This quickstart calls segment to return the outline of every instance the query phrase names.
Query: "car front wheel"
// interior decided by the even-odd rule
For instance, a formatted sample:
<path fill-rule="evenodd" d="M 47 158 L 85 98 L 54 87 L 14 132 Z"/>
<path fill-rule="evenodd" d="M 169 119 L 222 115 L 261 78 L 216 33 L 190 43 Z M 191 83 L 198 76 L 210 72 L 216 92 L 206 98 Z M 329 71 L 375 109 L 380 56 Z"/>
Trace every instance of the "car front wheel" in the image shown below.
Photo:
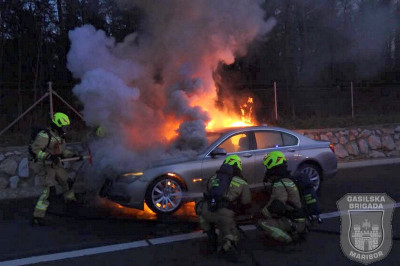
<path fill-rule="evenodd" d="M 151 210 L 158 214 L 170 214 L 178 210 L 182 202 L 182 193 L 183 187 L 179 180 L 175 178 L 167 176 L 163 176 L 156 179 L 151 183 L 147 190 L 145 198 L 146 203 Z"/>

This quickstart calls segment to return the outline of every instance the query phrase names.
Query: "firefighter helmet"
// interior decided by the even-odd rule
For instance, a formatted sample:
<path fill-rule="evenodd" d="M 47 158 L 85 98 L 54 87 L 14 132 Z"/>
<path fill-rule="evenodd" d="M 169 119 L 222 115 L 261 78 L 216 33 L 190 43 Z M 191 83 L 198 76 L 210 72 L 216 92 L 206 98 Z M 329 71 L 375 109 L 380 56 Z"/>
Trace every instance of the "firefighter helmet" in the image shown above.
<path fill-rule="evenodd" d="M 287 162 L 287 161 L 283 153 L 279 151 L 274 151 L 270 153 L 269 153 L 264 157 L 263 162 L 264 166 L 269 170 L 274 167 L 281 165 Z"/>
<path fill-rule="evenodd" d="M 232 166 L 236 165 L 240 170 L 242 170 L 242 166 L 241 159 L 238 155 L 230 155 L 224 160 L 224 164 L 232 165 Z"/>
<path fill-rule="evenodd" d="M 53 118 L 52 121 L 56 126 L 61 128 L 61 127 L 70 125 L 70 121 L 67 115 L 63 113 L 58 112 L 56 113 L 55 113 Z"/>

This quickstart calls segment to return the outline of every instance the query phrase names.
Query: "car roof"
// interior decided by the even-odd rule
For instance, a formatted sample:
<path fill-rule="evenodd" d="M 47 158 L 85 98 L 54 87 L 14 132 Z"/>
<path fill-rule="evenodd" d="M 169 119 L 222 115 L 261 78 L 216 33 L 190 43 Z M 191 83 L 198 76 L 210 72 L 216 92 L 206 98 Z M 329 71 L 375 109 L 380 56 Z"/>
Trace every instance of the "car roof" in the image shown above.
<path fill-rule="evenodd" d="M 266 130 L 274 130 L 287 131 L 292 133 L 298 135 L 298 133 L 288 129 L 278 127 L 262 126 L 249 126 L 247 127 L 233 127 L 223 128 L 212 131 L 206 132 L 211 134 L 216 133 L 224 134 L 230 132 L 240 132 L 245 130 L 246 131 Z"/>

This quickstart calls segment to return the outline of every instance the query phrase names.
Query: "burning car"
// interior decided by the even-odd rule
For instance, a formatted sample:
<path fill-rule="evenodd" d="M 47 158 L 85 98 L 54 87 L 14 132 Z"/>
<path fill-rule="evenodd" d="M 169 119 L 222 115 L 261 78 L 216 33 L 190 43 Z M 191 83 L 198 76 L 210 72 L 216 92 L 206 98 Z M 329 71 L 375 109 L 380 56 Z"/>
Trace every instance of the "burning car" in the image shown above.
<path fill-rule="evenodd" d="M 334 176 L 337 171 L 337 162 L 332 145 L 325 141 L 316 141 L 290 130 L 276 127 L 260 126 L 251 126 L 253 127 L 230 128 L 208 133 L 207 137 L 209 146 L 193 158 L 178 158 L 165 160 L 154 163 L 151 167 L 141 172 L 134 172 L 122 173 L 111 180 L 106 181 L 99 195 L 127 207 L 143 209 L 145 202 L 153 212 L 160 214 L 170 214 L 179 209 L 182 202 L 201 196 L 205 188 L 208 178 L 212 176 L 220 166 L 224 158 L 230 154 L 237 154 L 242 159 L 243 173 L 251 188 L 263 187 L 264 167 L 262 163 L 264 155 L 275 150 L 283 151 L 287 159 L 289 169 L 292 173 L 299 171 L 307 174 L 313 183 L 316 190 L 320 189 L 321 181 Z"/>

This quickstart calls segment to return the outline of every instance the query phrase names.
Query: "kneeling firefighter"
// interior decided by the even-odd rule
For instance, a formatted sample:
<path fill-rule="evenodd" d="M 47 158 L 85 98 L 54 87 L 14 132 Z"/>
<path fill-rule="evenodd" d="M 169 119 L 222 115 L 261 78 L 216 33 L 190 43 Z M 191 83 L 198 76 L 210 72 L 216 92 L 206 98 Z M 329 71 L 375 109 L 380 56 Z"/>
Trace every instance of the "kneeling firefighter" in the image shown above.
<path fill-rule="evenodd" d="M 204 194 L 204 199 L 197 202 L 195 207 L 196 212 L 199 217 L 200 226 L 208 236 L 210 251 L 218 251 L 224 254 L 227 260 L 232 261 L 237 261 L 238 257 L 237 246 L 239 239 L 239 234 L 235 220 L 235 213 L 240 212 L 245 212 L 250 207 L 251 199 L 251 193 L 249 187 L 242 174 L 242 166 L 240 157 L 236 155 L 230 155 L 224 161 L 220 168 L 213 177 L 211 177 L 207 185 L 207 190 Z M 218 237 L 215 231 L 216 227 L 219 229 L 220 233 L 219 237 L 221 241 L 218 241 Z M 218 242 L 222 243 L 218 246 Z"/>
<path fill-rule="evenodd" d="M 300 240 L 304 237 L 306 226 L 306 216 L 303 210 L 301 198 L 298 187 L 296 185 L 293 181 L 287 169 L 287 162 L 283 153 L 279 151 L 275 151 L 266 155 L 263 162 L 266 169 L 264 180 L 264 182 L 272 182 L 272 189 L 271 196 L 268 203 L 262 210 L 262 214 L 265 218 L 258 220 L 258 227 L 262 229 L 268 237 L 270 237 L 282 243 L 289 243 Z"/>
<path fill-rule="evenodd" d="M 35 224 L 42 225 L 47 224 L 46 216 L 46 212 L 49 206 L 49 195 L 56 195 L 56 183 L 60 186 L 62 190 L 65 202 L 76 201 L 75 192 L 69 188 L 67 171 L 62 166 L 61 159 L 77 156 L 74 153 L 66 148 L 65 133 L 65 127 L 70 126 L 70 120 L 66 114 L 58 112 L 54 114 L 51 124 L 51 126 L 38 132 L 29 146 L 30 160 L 31 168 L 37 173 L 41 173 L 43 179 L 42 181 L 43 191 L 36 204 L 34 209 L 32 223 Z"/>

